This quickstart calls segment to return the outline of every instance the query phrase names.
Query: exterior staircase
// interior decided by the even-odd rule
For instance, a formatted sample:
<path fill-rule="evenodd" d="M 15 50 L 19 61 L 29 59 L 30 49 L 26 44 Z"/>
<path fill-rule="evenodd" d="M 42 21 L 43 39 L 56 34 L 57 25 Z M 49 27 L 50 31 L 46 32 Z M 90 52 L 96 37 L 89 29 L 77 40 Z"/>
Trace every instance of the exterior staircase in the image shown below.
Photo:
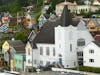
<path fill-rule="evenodd" d="M 2 24 L 4 25 L 0 26 L 0 32 L 4 32 L 4 31 L 8 30 L 9 25 L 7 24 Z"/>

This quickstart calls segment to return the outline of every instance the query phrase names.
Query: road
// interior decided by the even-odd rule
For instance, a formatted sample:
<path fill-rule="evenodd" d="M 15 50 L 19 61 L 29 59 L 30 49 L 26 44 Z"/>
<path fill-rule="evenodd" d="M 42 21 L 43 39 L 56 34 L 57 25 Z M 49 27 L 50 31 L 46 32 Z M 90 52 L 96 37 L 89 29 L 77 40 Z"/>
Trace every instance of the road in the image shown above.
<path fill-rule="evenodd" d="M 21 75 L 85 75 L 85 74 L 73 73 L 63 73 L 57 72 L 47 71 L 43 71 L 45 72 L 35 73 L 24 73 Z"/>

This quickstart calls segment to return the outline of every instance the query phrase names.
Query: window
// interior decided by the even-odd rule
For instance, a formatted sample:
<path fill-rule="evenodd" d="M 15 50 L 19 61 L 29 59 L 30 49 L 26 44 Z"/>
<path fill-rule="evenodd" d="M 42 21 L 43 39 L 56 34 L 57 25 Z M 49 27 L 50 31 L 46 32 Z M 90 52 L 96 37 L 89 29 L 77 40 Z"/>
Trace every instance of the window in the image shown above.
<path fill-rule="evenodd" d="M 70 44 L 70 51 L 72 51 L 72 44 Z"/>
<path fill-rule="evenodd" d="M 23 61 L 19 60 L 19 64 L 23 63 L 21 62 Z"/>
<path fill-rule="evenodd" d="M 34 60 L 34 64 L 38 63 L 36 62 L 38 61 Z"/>
<path fill-rule="evenodd" d="M 60 55 L 59 53 L 59 57 L 62 57 L 61 53 Z"/>
<path fill-rule="evenodd" d="M 55 56 L 55 48 L 53 48 L 53 56 Z"/>
<path fill-rule="evenodd" d="M 50 61 L 47 61 L 46 64 L 47 66 L 50 65 Z"/>
<path fill-rule="evenodd" d="M 76 66 L 76 62 L 74 62 L 74 66 Z"/>
<path fill-rule="evenodd" d="M 43 55 L 43 47 L 40 47 L 40 55 Z"/>
<path fill-rule="evenodd" d="M 89 62 L 92 62 L 90 63 L 94 62 L 94 59 L 89 59 Z"/>
<path fill-rule="evenodd" d="M 85 44 L 85 40 L 82 38 L 81 38 L 77 40 L 77 46 L 84 46 Z"/>
<path fill-rule="evenodd" d="M 94 50 L 89 50 L 89 53 L 94 53 Z"/>
<path fill-rule="evenodd" d="M 95 29 L 95 27 L 90 27 L 90 29 Z"/>
<path fill-rule="evenodd" d="M 79 56 L 83 56 L 83 52 L 77 52 L 78 57 Z"/>
<path fill-rule="evenodd" d="M 30 59 L 28 59 L 28 63 L 31 63 Z"/>
<path fill-rule="evenodd" d="M 43 61 L 41 59 L 40 64 L 41 65 L 43 65 Z"/>
<path fill-rule="evenodd" d="M 49 47 L 46 47 L 46 55 L 50 55 L 50 52 Z"/>

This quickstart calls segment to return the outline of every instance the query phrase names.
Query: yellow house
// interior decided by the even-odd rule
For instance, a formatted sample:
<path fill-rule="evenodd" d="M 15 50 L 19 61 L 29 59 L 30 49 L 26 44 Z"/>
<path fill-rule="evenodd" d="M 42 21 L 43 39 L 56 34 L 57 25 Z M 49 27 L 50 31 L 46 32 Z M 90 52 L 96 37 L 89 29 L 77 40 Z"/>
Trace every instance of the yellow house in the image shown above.
<path fill-rule="evenodd" d="M 4 59 L 7 63 L 9 66 L 11 62 L 12 63 L 14 56 L 15 52 L 16 53 L 24 55 L 25 53 L 25 47 L 24 43 L 20 40 L 16 40 L 12 39 L 12 40 L 5 41 L 2 46 L 2 52 L 4 55 Z M 12 69 L 12 66 L 11 67 Z"/>
<path fill-rule="evenodd" d="M 100 32 L 100 19 L 94 18 L 93 19 L 89 19 L 87 25 L 88 28 L 90 32 Z"/>
<path fill-rule="evenodd" d="M 8 42 L 6 40 L 2 46 L 2 52 L 4 53 L 8 51 L 10 47 Z"/>

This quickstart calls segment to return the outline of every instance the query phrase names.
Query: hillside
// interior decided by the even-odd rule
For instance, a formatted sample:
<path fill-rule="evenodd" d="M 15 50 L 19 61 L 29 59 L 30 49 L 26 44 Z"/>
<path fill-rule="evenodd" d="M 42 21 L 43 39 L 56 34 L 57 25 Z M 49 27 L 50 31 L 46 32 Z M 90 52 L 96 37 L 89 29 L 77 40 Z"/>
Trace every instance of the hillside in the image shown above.
<path fill-rule="evenodd" d="M 35 9 L 40 8 L 41 8 L 41 7 L 43 4 L 43 0 L 0 0 L 0 12 L 4 12 L 9 11 L 11 13 L 15 13 L 21 11 L 23 11 L 22 7 L 24 7 L 30 5 L 34 5 L 38 8 Z M 50 2 L 51 4 L 51 9 L 54 10 L 55 5 L 60 2 L 63 2 L 65 0 L 47 0 L 49 4 Z M 81 2 L 81 0 L 68 0 L 66 1 L 75 2 L 73 1 Z M 44 1 L 45 1 L 46 0 L 44 0 Z"/>

